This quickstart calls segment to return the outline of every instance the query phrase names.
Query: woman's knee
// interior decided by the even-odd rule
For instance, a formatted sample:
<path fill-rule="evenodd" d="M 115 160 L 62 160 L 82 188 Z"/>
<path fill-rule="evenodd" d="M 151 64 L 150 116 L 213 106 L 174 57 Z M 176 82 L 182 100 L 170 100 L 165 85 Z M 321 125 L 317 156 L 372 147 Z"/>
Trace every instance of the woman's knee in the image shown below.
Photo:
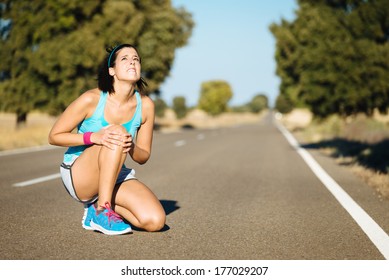
<path fill-rule="evenodd" d="M 108 130 L 113 132 L 122 133 L 127 133 L 126 128 L 124 126 L 115 124 L 113 125 L 111 125 L 106 128 Z"/>
<path fill-rule="evenodd" d="M 140 221 L 141 224 L 143 229 L 150 232 L 153 232 L 161 230 L 164 226 L 166 221 L 166 217 L 164 213 L 155 213 L 147 216 L 143 217 L 142 218 Z"/>
<path fill-rule="evenodd" d="M 110 125 L 107 129 L 108 131 L 119 134 L 127 134 L 127 131 L 125 127 L 121 125 Z M 121 145 L 113 145 L 113 147 L 111 148 L 107 148 L 103 146 L 104 149 L 109 152 L 113 152 L 120 151 L 120 153 L 123 149 L 123 146 Z M 123 141 L 118 139 L 117 137 L 116 140 Z M 115 136 L 118 137 L 120 136 Z"/>

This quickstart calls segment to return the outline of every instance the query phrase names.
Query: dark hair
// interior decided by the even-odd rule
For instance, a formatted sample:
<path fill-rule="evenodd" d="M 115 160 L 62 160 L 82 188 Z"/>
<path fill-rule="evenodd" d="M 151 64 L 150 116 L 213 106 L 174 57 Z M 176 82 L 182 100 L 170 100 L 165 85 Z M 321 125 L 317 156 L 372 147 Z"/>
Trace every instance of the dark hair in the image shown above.
<path fill-rule="evenodd" d="M 114 79 L 109 73 L 109 67 L 115 66 L 115 61 L 117 56 L 117 52 L 121 49 L 126 47 L 135 49 L 139 56 L 138 50 L 134 46 L 130 44 L 120 44 L 115 47 L 106 48 L 107 53 L 108 53 L 102 62 L 99 67 L 98 76 L 98 88 L 104 92 L 113 93 L 114 89 L 113 85 Z M 138 91 L 142 94 L 146 94 L 147 82 L 141 77 L 136 83 Z"/>

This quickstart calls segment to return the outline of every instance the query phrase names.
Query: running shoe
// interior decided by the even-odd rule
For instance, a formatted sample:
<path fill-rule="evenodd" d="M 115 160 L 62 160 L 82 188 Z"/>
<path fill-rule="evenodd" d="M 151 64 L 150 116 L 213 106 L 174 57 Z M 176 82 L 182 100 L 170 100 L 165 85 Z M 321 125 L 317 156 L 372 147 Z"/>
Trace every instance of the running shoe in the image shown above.
<path fill-rule="evenodd" d="M 92 218 L 95 214 L 96 211 L 93 203 L 89 203 L 91 204 L 84 204 L 84 214 L 82 220 L 82 227 L 87 230 L 95 230 L 91 227 L 90 223 L 92 219 Z"/>
<path fill-rule="evenodd" d="M 90 224 L 91 228 L 95 230 L 103 233 L 109 235 L 118 235 L 128 233 L 132 231 L 131 227 L 128 223 L 124 222 L 122 218 L 115 212 L 111 208 L 108 202 L 104 205 L 104 210 L 99 213 L 97 213 L 95 209 L 95 213 L 92 217 Z"/>

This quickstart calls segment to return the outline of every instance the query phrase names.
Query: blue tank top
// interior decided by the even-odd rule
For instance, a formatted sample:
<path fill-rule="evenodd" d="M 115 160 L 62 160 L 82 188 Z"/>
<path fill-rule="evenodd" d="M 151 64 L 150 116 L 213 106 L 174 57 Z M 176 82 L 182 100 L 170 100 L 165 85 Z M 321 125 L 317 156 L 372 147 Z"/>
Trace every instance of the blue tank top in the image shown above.
<path fill-rule="evenodd" d="M 97 106 L 92 116 L 88 118 L 83 120 L 78 126 L 78 133 L 82 134 L 86 132 L 98 132 L 104 127 L 108 126 L 109 124 L 104 117 L 104 111 L 108 95 L 109 94 L 105 92 L 101 92 L 99 101 Z M 121 125 L 126 128 L 127 132 L 131 134 L 135 139 L 137 131 L 141 124 L 142 112 L 141 96 L 138 91 L 135 91 L 137 105 L 135 111 L 134 115 L 131 120 Z M 64 156 L 64 162 L 66 163 L 71 162 L 83 152 L 87 147 L 86 145 L 81 145 L 79 146 L 69 147 Z"/>

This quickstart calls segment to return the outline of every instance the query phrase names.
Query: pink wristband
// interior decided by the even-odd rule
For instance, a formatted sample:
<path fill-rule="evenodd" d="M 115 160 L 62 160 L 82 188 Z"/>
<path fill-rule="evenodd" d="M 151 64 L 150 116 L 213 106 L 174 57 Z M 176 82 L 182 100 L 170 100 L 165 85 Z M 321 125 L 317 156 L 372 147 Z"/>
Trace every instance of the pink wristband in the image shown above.
<path fill-rule="evenodd" d="M 91 142 L 90 137 L 91 139 L 91 134 L 94 132 L 85 132 L 83 135 L 83 140 L 85 145 L 92 145 L 95 143 Z"/>

